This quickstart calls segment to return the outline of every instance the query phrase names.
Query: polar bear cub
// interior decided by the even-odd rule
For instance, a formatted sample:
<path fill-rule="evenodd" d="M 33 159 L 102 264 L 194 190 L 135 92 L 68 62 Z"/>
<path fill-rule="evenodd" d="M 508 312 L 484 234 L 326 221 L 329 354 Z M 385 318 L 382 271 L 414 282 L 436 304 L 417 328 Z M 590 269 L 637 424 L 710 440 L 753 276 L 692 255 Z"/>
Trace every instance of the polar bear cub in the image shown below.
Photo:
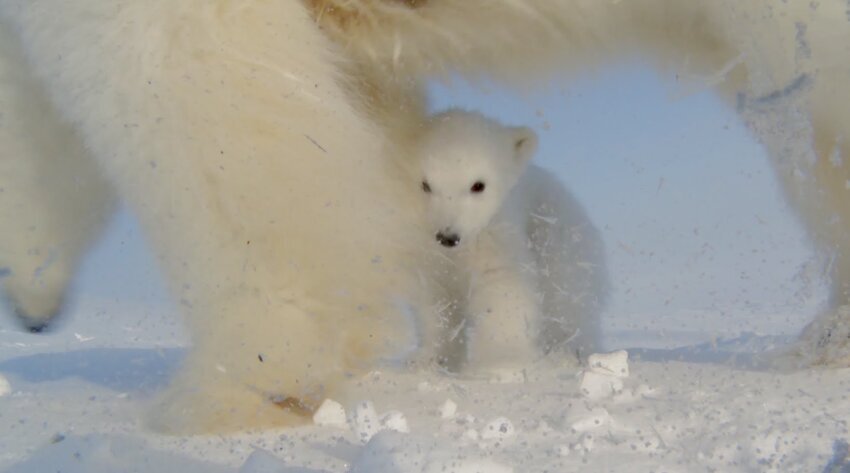
<path fill-rule="evenodd" d="M 477 113 L 454 109 L 431 117 L 419 138 L 415 168 L 425 203 L 427 228 L 434 236 L 434 248 L 444 257 L 434 277 L 441 299 L 421 323 L 422 350 L 449 364 L 467 363 L 467 369 L 486 372 L 517 368 L 545 353 L 561 350 L 579 358 L 595 350 L 599 336 L 599 319 L 608 288 L 603 246 L 599 234 L 575 198 L 547 171 L 529 163 L 537 148 L 537 136 L 529 127 L 506 127 Z"/>

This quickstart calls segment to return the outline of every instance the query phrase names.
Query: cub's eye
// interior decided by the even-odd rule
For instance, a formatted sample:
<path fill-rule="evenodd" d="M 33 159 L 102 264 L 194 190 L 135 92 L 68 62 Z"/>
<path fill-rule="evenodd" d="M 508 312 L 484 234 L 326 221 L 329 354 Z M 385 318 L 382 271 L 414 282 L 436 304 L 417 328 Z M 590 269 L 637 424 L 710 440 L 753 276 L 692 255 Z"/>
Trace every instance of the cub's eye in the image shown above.
<path fill-rule="evenodd" d="M 431 188 L 428 182 L 423 180 L 421 184 L 422 189 L 425 193 L 429 193 L 431 192 Z"/>
<path fill-rule="evenodd" d="M 470 191 L 473 193 L 480 193 L 484 191 L 486 186 L 485 185 L 482 181 L 477 181 L 471 186 Z"/>

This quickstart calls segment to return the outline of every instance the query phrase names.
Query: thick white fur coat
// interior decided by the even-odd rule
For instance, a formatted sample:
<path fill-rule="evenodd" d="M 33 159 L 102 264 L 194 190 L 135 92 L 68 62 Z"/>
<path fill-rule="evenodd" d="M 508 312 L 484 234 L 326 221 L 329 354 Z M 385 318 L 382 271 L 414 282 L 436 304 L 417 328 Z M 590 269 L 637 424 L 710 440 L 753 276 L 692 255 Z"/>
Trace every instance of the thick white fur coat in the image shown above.
<path fill-rule="evenodd" d="M 602 238 L 577 200 L 548 171 L 529 163 L 537 148 L 537 135 L 529 128 L 505 126 L 480 114 L 454 109 L 430 117 L 413 153 L 416 164 L 411 174 L 411 187 L 421 187 L 430 234 L 437 236 L 431 245 L 442 250 L 434 276 L 438 289 L 433 292 L 436 310 L 422 312 L 423 356 L 433 348 L 449 367 L 462 366 L 466 371 L 501 376 L 519 372 L 543 354 L 552 354 L 561 360 L 582 358 L 600 347 L 600 316 L 609 290 Z"/>

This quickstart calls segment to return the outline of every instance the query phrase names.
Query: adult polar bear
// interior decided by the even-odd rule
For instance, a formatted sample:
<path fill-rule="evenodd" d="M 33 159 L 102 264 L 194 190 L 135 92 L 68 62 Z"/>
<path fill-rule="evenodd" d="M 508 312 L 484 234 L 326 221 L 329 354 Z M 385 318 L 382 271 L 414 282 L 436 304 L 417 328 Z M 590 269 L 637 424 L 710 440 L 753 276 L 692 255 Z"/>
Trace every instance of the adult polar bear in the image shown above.
<path fill-rule="evenodd" d="M 422 81 L 452 71 L 471 76 L 524 79 L 552 71 L 578 69 L 630 54 L 645 54 L 666 66 L 712 77 L 723 95 L 734 99 L 769 147 L 786 190 L 817 241 L 836 252 L 834 308 L 810 329 L 799 349 L 812 361 L 847 363 L 850 316 L 844 309 L 850 277 L 850 207 L 845 202 L 850 133 L 850 31 L 846 1 L 786 2 L 767 0 L 235 0 L 0 0 L 0 219 L 0 266 L 8 269 L 4 285 L 19 314 L 33 327 L 44 323 L 55 313 L 78 258 L 107 212 L 114 188 L 138 215 L 187 314 L 194 345 L 161 413 L 172 429 L 209 430 L 295 422 L 298 416 L 275 405 L 297 398 L 310 402 L 333 390 L 348 371 L 360 369 L 410 341 L 398 313 L 420 293 L 415 268 L 423 259 L 416 209 L 399 213 L 399 202 L 413 204 L 389 157 L 399 154 L 424 113 Z M 801 113 L 812 127 L 797 127 Z"/>

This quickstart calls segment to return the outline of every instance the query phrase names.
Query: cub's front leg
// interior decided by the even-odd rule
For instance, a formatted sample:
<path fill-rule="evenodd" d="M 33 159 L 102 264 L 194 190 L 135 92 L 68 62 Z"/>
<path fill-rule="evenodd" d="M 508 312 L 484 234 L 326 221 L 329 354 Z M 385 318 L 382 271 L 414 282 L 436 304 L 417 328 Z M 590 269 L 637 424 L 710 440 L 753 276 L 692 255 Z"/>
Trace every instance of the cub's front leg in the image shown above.
<path fill-rule="evenodd" d="M 538 351 L 534 342 L 534 336 L 540 315 L 540 299 L 536 289 L 534 264 L 525 244 L 514 244 L 485 234 L 481 236 L 476 248 L 468 255 L 470 272 L 469 295 L 467 307 L 468 322 L 467 337 L 468 370 L 512 378 L 526 365 L 537 357 Z"/>

